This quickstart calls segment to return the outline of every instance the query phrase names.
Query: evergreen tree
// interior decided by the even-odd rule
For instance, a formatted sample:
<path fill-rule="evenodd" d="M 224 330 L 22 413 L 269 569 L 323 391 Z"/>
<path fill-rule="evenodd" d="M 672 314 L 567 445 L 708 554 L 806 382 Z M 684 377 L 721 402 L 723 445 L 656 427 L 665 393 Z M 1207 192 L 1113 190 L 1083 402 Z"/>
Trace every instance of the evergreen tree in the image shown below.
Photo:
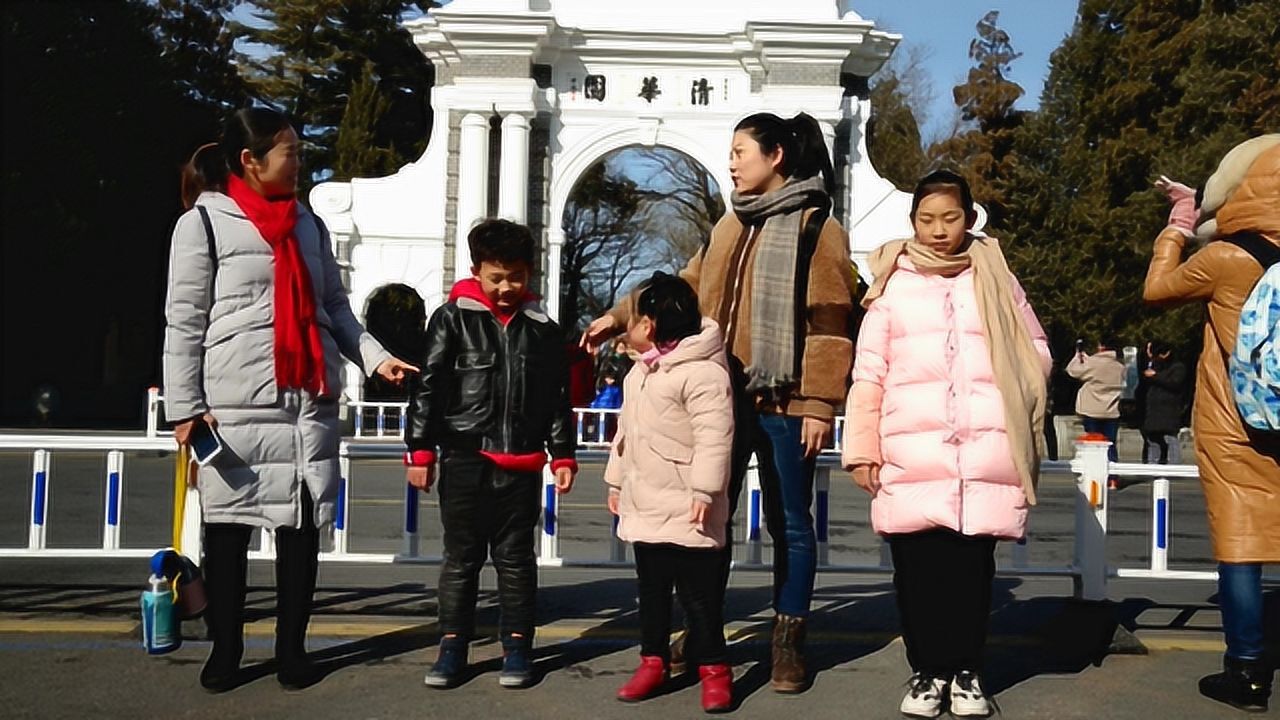
<path fill-rule="evenodd" d="M 968 124 L 953 136 L 934 144 L 929 150 L 935 164 L 954 168 L 970 181 L 975 199 L 987 209 L 991 226 L 998 228 L 1004 225 L 1009 199 L 1008 181 L 1017 162 L 1013 144 L 1026 114 L 1014 109 L 1014 104 L 1024 93 L 1023 88 L 1007 78 L 1012 62 L 1022 55 L 1013 48 L 1010 36 L 998 26 L 999 12 L 992 10 L 976 24 L 977 36 L 971 42 L 968 55 L 974 63 L 965 82 L 953 88 L 953 96 L 963 122 Z"/>
<path fill-rule="evenodd" d="M 248 0 L 254 20 L 237 24 L 236 31 L 249 42 L 240 57 L 246 80 L 257 98 L 290 114 L 298 126 L 313 178 L 304 179 L 304 185 L 331 175 L 336 169 L 338 134 L 350 99 L 365 76 L 366 63 L 372 65 L 371 80 L 385 103 L 380 113 L 370 113 L 381 105 L 367 100 L 364 107 L 354 111 L 352 122 L 359 118 L 362 132 L 371 132 L 373 147 L 388 149 L 391 160 L 381 154 L 345 155 L 343 170 L 347 175 L 373 175 L 418 158 L 430 133 L 429 91 L 434 79 L 432 68 L 400 25 L 407 13 L 427 11 L 434 3 L 375 0 L 354 3 L 347 0 Z M 355 160 L 371 165 L 350 164 Z"/>
<path fill-rule="evenodd" d="M 9 2 L 1 5 L 0 40 L 4 72 L 3 192 L 0 273 L 0 336 L 39 352 L 0 352 L 0 422 L 16 427 L 34 420 L 33 396 L 42 385 L 52 387 L 60 399 L 48 422 L 59 427 L 140 427 L 146 388 L 160 381 L 162 314 L 170 232 L 181 209 L 178 170 L 199 144 L 216 136 L 221 109 L 178 81 L 176 68 L 151 30 L 158 23 L 154 5 L 140 2 Z"/>
<path fill-rule="evenodd" d="M 155 37 L 161 47 L 161 56 L 165 61 L 175 82 L 196 100 L 227 111 L 244 106 L 250 102 L 249 88 L 239 73 L 236 62 L 235 36 L 229 15 L 240 0 L 156 0 L 140 8 L 153 16 L 151 26 Z"/>
<path fill-rule="evenodd" d="M 378 90 L 372 62 L 366 62 L 361 76 L 352 89 L 337 132 L 334 153 L 333 175 L 335 179 L 345 180 L 362 175 L 386 175 L 395 171 L 397 157 L 391 148 L 377 146 L 376 130 L 378 122 L 386 113 L 391 103 Z"/>
<path fill-rule="evenodd" d="M 929 161 L 923 149 L 919 126 L 909 93 L 900 74 L 891 68 L 878 74 L 871 88 L 872 113 L 867 125 L 867 140 L 869 159 L 880 176 L 893 183 L 898 189 L 909 192 L 928 169 Z"/>
<path fill-rule="evenodd" d="M 1074 337 L 1113 333 L 1138 348 L 1153 337 L 1171 341 L 1187 356 L 1199 350 L 1202 311 L 1193 305 L 1176 311 L 1147 308 L 1140 297 L 1153 239 L 1165 225 L 1169 205 L 1152 184 L 1162 173 L 1195 186 L 1202 184 L 1225 152 L 1245 138 L 1280 129 L 1280 14 L 1268 0 L 1082 0 L 1073 32 L 1053 55 L 1039 113 L 1019 131 L 1015 151 L 1018 157 L 1009 192 L 1010 214 L 996 231 L 1009 248 L 1013 265 L 1053 337 L 1055 357 L 1068 357 Z"/>

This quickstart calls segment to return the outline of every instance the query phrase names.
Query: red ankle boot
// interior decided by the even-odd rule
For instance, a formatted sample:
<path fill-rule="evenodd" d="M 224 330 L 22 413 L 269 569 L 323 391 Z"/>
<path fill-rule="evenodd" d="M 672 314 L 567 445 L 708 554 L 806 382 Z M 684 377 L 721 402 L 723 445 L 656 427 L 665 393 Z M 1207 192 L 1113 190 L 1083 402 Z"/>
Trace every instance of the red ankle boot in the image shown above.
<path fill-rule="evenodd" d="M 732 702 L 732 688 L 733 676 L 731 666 L 726 663 L 699 667 L 699 673 L 701 680 L 701 701 L 703 710 L 708 713 L 717 713 L 730 711 Z"/>
<path fill-rule="evenodd" d="M 640 665 L 633 674 L 630 680 L 617 691 L 617 699 L 624 702 L 637 702 L 645 699 L 650 696 L 665 683 L 669 676 L 669 666 L 661 657 L 642 655 Z"/>

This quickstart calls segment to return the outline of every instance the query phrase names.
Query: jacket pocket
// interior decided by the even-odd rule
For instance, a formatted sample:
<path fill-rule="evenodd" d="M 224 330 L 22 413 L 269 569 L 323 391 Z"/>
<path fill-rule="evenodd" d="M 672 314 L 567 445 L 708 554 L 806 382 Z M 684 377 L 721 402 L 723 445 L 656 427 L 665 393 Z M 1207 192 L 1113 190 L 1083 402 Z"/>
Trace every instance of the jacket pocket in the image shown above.
<path fill-rule="evenodd" d="M 679 464 L 691 464 L 693 457 L 693 448 L 690 446 L 660 434 L 652 434 L 647 439 L 650 448 L 658 455 L 664 459 Z"/>
<path fill-rule="evenodd" d="M 454 365 L 454 389 L 447 420 L 456 432 L 469 432 L 482 429 L 492 414 L 494 402 L 494 373 L 496 369 L 496 357 L 494 353 L 478 352 L 463 352 L 456 357 Z"/>

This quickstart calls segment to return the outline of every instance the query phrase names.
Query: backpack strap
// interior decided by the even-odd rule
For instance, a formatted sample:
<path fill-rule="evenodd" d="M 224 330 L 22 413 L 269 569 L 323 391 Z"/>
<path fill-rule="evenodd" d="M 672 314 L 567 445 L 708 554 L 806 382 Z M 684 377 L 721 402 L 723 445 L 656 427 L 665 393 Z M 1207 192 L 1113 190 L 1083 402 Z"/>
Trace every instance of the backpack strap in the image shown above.
<path fill-rule="evenodd" d="M 218 257 L 215 237 L 210 216 L 206 207 L 200 205 L 196 205 L 205 233 L 208 246 L 208 255 L 213 265 L 214 272 L 216 272 L 218 261 Z"/>
<path fill-rule="evenodd" d="M 794 307 L 795 311 L 794 340 L 795 344 L 794 359 L 795 364 L 794 375 L 800 377 L 807 333 L 808 307 L 808 290 L 813 257 L 816 251 L 822 230 L 829 216 L 829 209 L 820 207 L 811 212 L 801 231 L 796 263 Z"/>
<path fill-rule="evenodd" d="M 1280 263 L 1280 248 L 1268 241 L 1260 235 L 1253 232 L 1245 231 L 1222 238 L 1222 240 L 1241 248 L 1251 255 L 1262 267 L 1265 272 L 1273 265 Z"/>

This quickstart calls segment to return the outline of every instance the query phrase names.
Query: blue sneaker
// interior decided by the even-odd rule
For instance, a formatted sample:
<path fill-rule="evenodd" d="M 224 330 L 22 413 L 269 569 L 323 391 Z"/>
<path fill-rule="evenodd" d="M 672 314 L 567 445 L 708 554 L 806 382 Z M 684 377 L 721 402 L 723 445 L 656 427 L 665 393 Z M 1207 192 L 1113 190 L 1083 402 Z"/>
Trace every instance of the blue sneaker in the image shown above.
<path fill-rule="evenodd" d="M 503 654 L 503 662 L 501 671 L 499 675 L 499 685 L 505 688 L 524 688 L 532 684 L 533 676 L 531 657 L 531 641 L 526 637 L 518 637 L 509 635 L 502 638 Z"/>
<path fill-rule="evenodd" d="M 424 683 L 429 687 L 444 689 L 456 686 L 461 679 L 463 671 L 467 665 L 468 641 L 462 637 L 442 637 L 439 646 L 439 653 L 437 659 L 425 676 Z"/>

